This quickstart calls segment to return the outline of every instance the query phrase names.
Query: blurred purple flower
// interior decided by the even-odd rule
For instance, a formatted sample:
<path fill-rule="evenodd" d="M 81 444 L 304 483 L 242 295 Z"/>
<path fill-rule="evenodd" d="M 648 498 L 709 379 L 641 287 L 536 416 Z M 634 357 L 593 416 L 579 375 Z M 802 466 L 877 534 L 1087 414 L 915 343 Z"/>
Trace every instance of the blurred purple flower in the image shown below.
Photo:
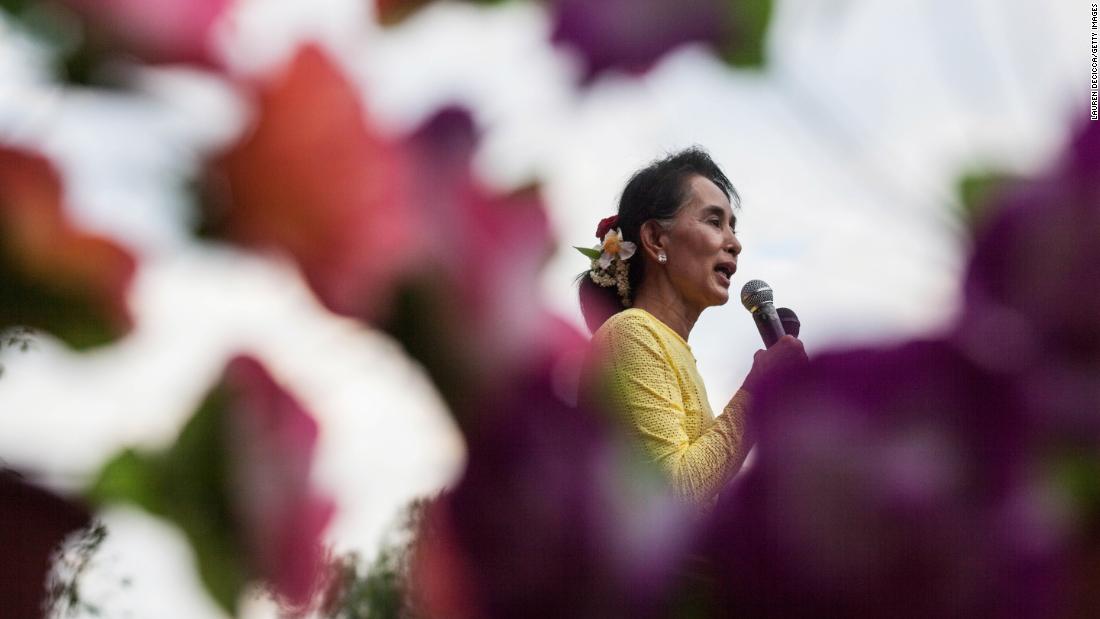
<path fill-rule="evenodd" d="M 51 564 L 51 556 L 58 550 L 65 537 L 90 523 L 90 516 L 86 509 L 26 482 L 11 472 L 0 470 L 0 545 L 3 555 L 0 565 L 0 597 L 4 616 L 13 619 L 36 619 L 44 615 L 43 608 L 47 598 L 46 583 Z"/>
<path fill-rule="evenodd" d="M 992 369 L 1018 374 L 1036 415 L 1070 434 L 1086 433 L 1095 446 L 1100 446 L 1100 240 L 1100 125 L 1089 121 L 1074 138 L 1062 160 L 1046 175 L 1003 188 L 995 205 L 995 216 L 978 236 L 965 280 L 966 311 L 955 336 L 972 356 Z"/>
<path fill-rule="evenodd" d="M 957 327 L 943 341 L 915 342 L 893 350 L 856 351 L 818 357 L 807 367 L 763 384 L 754 403 L 753 417 L 761 428 L 756 466 L 735 481 L 720 504 L 704 546 L 711 550 L 719 577 L 710 593 L 723 610 L 756 616 L 1090 616 L 1100 597 L 1100 276 L 1100 130 L 1091 123 L 1075 137 L 1063 159 L 1048 174 L 1003 188 L 976 240 L 965 283 L 966 305 Z"/>
<path fill-rule="evenodd" d="M 727 14 L 720 0 L 549 0 L 554 21 L 553 42 L 571 48 L 580 53 L 584 64 L 584 76 L 587 81 L 597 74 L 612 68 L 632 73 L 645 72 L 666 52 L 682 44 L 697 42 L 718 45 L 727 33 Z"/>
<path fill-rule="evenodd" d="M 1057 504 L 1030 488 L 1028 443 L 1032 427 L 1022 410 L 1019 387 L 1008 377 L 987 373 L 946 342 L 915 342 L 894 350 L 864 351 L 821 356 L 808 366 L 761 386 L 751 414 L 760 422 L 756 465 L 736 480 L 717 508 L 712 534 L 706 542 L 716 563 L 720 607 L 749 616 L 912 617 L 947 616 L 1048 616 L 1058 592 L 1061 554 L 1067 528 Z"/>
<path fill-rule="evenodd" d="M 966 309 L 953 336 L 970 357 L 990 370 L 1011 376 L 1021 391 L 1020 401 L 1031 423 L 1037 426 L 1031 448 L 1037 475 L 1044 488 L 1068 504 L 1073 527 L 1067 563 L 1071 572 L 1064 583 L 1071 616 L 1089 616 L 1100 603 L 1100 242 L 1100 124 L 1086 121 L 1079 126 L 1061 159 L 1042 176 L 1002 187 L 993 205 L 994 216 L 978 234 L 965 281 Z"/>
<path fill-rule="evenodd" d="M 605 417 L 565 401 L 555 385 L 553 362 L 538 361 L 513 371 L 484 402 L 486 409 L 469 436 L 469 461 L 461 483 L 432 506 L 417 554 L 415 585 L 429 616 L 464 617 L 642 617 L 659 615 L 694 529 L 685 505 L 675 502 L 656 472 L 629 450 L 627 441 Z M 584 339 L 574 332 L 574 343 Z"/>

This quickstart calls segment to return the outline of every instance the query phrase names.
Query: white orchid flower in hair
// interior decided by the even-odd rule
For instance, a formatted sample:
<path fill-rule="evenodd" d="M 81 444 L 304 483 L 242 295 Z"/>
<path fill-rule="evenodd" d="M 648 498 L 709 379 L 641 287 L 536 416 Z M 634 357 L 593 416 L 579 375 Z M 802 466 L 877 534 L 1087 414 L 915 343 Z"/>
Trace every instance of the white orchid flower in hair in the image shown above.
<path fill-rule="evenodd" d="M 630 258 L 634 253 L 636 249 L 635 243 L 622 240 L 621 229 L 616 228 L 608 231 L 605 235 L 602 242 L 602 252 L 598 260 L 598 264 L 601 269 L 607 269 L 610 264 L 615 258 L 624 261 Z"/>

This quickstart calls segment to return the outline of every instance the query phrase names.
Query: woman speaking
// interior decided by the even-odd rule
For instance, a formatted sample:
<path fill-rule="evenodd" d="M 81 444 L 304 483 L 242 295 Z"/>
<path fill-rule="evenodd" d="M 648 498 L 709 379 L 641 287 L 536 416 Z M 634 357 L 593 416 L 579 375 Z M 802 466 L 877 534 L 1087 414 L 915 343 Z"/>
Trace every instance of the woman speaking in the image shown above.
<path fill-rule="evenodd" d="M 666 474 L 677 494 L 700 505 L 710 504 L 725 484 L 741 467 L 752 441 L 746 433 L 746 410 L 751 386 L 772 368 L 806 358 L 799 340 L 786 335 L 769 349 L 758 351 L 744 385 L 732 396 L 721 415 L 714 416 L 687 339 L 702 310 L 727 303 L 741 245 L 737 238 L 733 205 L 740 199 L 729 180 L 704 150 L 693 147 L 654 162 L 632 176 L 622 193 L 617 214 L 600 222 L 596 233 L 602 245 L 585 253 L 593 262 L 580 283 L 581 309 L 593 336 L 590 380 L 599 377 L 613 409 L 621 413 L 637 435 L 644 450 Z"/>

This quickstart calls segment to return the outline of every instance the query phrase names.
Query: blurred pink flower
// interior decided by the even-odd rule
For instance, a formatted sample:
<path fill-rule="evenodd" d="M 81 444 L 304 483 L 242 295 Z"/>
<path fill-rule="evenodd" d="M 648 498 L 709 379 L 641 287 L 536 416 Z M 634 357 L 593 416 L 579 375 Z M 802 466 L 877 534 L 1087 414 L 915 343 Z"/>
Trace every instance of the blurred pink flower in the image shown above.
<path fill-rule="evenodd" d="M 318 47 L 304 47 L 282 73 L 259 87 L 255 125 L 238 142 L 213 162 L 209 178 L 216 193 L 206 206 L 206 232 L 249 247 L 287 253 L 300 267 L 309 285 L 328 308 L 339 314 L 372 320 L 387 308 L 399 273 L 413 260 L 419 260 L 425 231 L 417 229 L 402 192 L 405 171 L 399 147 L 374 130 L 360 103 L 356 89 Z M 430 183 L 430 177 L 420 177 L 421 182 Z"/>
<path fill-rule="evenodd" d="M 243 588 L 251 580 L 261 580 L 292 607 L 302 607 L 324 582 L 322 534 L 334 511 L 334 502 L 310 484 L 310 476 L 318 426 L 300 404 L 277 383 L 255 359 L 239 356 L 230 362 L 223 376 L 168 450 L 154 453 L 125 450 L 105 466 L 89 494 L 98 502 L 131 502 L 174 522 L 184 532 L 196 553 L 199 573 L 209 592 L 228 613 L 235 612 Z"/>
<path fill-rule="evenodd" d="M 231 5 L 231 0 L 64 0 L 86 20 L 93 46 L 117 52 L 133 54 L 146 61 L 156 63 L 190 63 L 207 64 L 211 63 L 210 32 L 213 25 Z"/>
<path fill-rule="evenodd" d="M 255 566 L 280 595 L 295 604 L 305 604 L 315 589 L 323 561 L 322 534 L 334 512 L 333 500 L 317 492 L 310 482 L 313 454 L 318 432 L 317 424 L 298 402 L 276 384 L 264 368 L 253 358 L 237 357 L 227 366 L 224 387 L 232 394 L 228 422 L 228 444 L 234 467 L 231 476 L 231 496 L 242 518 L 241 530 Z"/>
<path fill-rule="evenodd" d="M 67 219 L 62 202 L 61 180 L 53 166 L 42 156 L 0 146 L 0 306 L 0 328 L 15 325 L 24 325 L 43 329 L 78 347 L 101 344 L 123 335 L 133 326 L 126 298 L 136 268 L 136 259 L 117 244 L 104 238 L 78 230 Z"/>
<path fill-rule="evenodd" d="M 547 217 L 538 191 L 530 187 L 504 196 L 491 191 L 473 174 L 472 161 L 478 135 L 467 112 L 453 108 L 441 111 L 403 143 L 408 156 L 407 181 L 408 206 L 416 213 L 426 245 L 406 282 L 403 302 L 388 327 L 416 356 L 426 363 L 445 393 L 498 381 L 514 363 L 526 359 L 550 323 L 540 301 L 540 270 L 554 250 Z"/>

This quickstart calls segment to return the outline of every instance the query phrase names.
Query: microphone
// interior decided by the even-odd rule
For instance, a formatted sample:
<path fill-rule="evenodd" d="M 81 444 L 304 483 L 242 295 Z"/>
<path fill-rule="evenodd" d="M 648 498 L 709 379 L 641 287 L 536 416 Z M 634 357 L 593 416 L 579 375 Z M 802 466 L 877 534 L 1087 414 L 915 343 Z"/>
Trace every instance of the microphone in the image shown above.
<path fill-rule="evenodd" d="M 776 312 L 782 324 L 785 334 L 791 335 L 797 338 L 800 330 L 800 322 L 794 311 L 789 308 L 784 307 L 776 308 Z"/>
<path fill-rule="evenodd" d="M 773 303 L 773 291 L 767 283 L 761 280 L 751 280 L 744 285 L 741 291 L 741 300 L 743 305 L 752 315 L 766 348 L 770 348 L 781 337 L 785 334 L 784 327 L 777 313 Z"/>

